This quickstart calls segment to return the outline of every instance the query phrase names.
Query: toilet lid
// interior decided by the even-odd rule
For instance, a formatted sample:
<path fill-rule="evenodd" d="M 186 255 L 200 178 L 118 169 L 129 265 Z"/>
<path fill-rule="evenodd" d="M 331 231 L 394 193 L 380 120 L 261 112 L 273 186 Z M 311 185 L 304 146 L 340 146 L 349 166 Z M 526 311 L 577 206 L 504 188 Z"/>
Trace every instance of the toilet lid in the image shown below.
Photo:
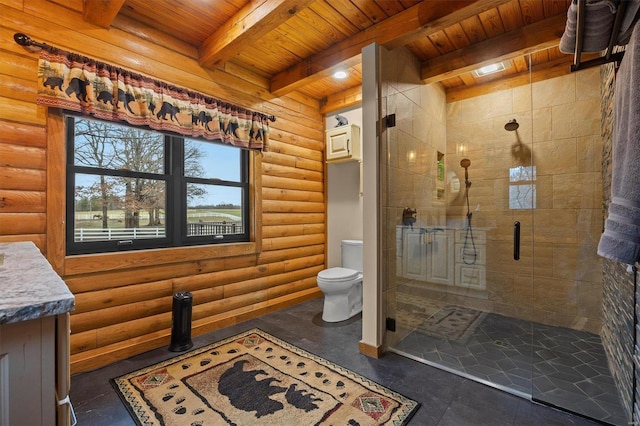
<path fill-rule="evenodd" d="M 355 270 L 347 268 L 337 267 L 324 270 L 318 273 L 318 278 L 322 279 L 326 281 L 340 281 L 349 280 L 357 278 L 359 272 Z"/>

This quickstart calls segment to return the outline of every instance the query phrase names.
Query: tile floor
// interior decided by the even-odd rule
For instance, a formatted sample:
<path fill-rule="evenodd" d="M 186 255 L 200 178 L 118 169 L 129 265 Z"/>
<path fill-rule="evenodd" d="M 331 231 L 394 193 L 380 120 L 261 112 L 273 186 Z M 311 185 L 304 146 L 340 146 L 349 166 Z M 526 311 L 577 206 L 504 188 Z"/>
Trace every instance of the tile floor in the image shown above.
<path fill-rule="evenodd" d="M 359 354 L 358 343 L 361 338 L 361 320 L 359 316 L 344 322 L 332 324 L 322 323 L 321 316 L 323 299 L 320 298 L 201 336 L 193 339 L 195 348 L 206 345 L 248 329 L 257 327 L 301 348 L 354 371 L 421 403 L 420 407 L 410 422 L 410 426 L 447 425 L 455 426 L 476 425 L 498 426 L 505 425 L 596 425 L 600 423 L 539 404 L 392 353 L 386 353 L 378 360 Z M 103 426 L 126 426 L 135 424 L 109 383 L 109 379 L 169 358 L 176 355 L 163 347 L 107 366 L 91 372 L 74 375 L 71 380 L 71 398 L 80 425 Z M 301 426 L 293 418 L 291 425 Z"/>
<path fill-rule="evenodd" d="M 432 363 L 441 365 L 452 370 L 504 388 L 511 392 L 585 415 L 613 425 L 626 425 L 627 421 L 615 384 L 608 368 L 607 361 L 600 337 L 591 333 L 533 323 L 496 314 L 488 313 L 481 321 L 470 336 L 462 341 L 448 340 L 431 336 L 423 332 L 412 332 L 394 347 L 397 352 Z"/>

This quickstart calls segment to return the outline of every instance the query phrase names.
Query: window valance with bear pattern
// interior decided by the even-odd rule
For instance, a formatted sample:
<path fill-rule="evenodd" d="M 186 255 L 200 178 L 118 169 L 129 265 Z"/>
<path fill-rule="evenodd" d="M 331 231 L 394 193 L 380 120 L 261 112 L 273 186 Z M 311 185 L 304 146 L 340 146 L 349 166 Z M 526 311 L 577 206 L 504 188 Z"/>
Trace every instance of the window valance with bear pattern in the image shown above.
<path fill-rule="evenodd" d="M 55 107 L 110 121 L 123 121 L 135 126 L 146 126 L 155 130 L 170 131 L 187 136 L 203 138 L 250 149 L 266 150 L 269 128 L 267 115 L 235 106 L 196 92 L 175 86 L 73 53 L 50 47 L 41 51 L 39 62 L 37 104 Z"/>

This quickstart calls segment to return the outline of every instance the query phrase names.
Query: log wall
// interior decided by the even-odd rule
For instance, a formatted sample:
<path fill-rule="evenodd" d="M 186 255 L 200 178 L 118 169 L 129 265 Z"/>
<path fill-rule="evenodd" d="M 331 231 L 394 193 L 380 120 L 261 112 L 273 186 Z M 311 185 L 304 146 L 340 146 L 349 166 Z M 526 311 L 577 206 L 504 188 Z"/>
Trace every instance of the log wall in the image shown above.
<path fill-rule="evenodd" d="M 87 371 L 169 343 L 171 331 L 172 294 L 181 290 L 192 291 L 194 300 L 192 332 L 194 336 L 229 325 L 321 295 L 314 276 L 325 267 L 326 221 L 323 122 L 318 101 L 296 93 L 276 99 L 268 93 L 268 82 L 232 65 L 213 71 L 199 67 L 194 47 L 123 18 L 117 18 L 108 30 L 83 22 L 82 1 L 0 0 L 0 129 L 0 242 L 30 240 L 36 244 L 63 278 L 76 298 L 76 308 L 71 317 L 71 373 Z M 269 152 L 253 154 L 255 229 L 253 243 L 154 250 L 66 257 L 64 251 L 64 195 L 65 157 L 64 122 L 60 112 L 36 105 L 37 52 L 30 52 L 12 41 L 15 32 L 24 32 L 35 40 L 78 53 L 278 117 L 271 127 Z"/>

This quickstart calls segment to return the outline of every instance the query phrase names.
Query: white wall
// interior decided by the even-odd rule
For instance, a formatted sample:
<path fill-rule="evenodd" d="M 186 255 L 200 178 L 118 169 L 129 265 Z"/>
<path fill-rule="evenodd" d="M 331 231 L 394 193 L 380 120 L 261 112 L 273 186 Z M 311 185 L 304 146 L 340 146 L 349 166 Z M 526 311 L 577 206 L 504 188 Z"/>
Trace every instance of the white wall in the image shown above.
<path fill-rule="evenodd" d="M 328 267 L 341 266 L 341 252 L 340 241 L 346 239 L 363 240 L 363 199 L 360 193 L 360 163 L 356 161 L 342 163 L 328 163 L 327 168 L 327 183 L 328 187 L 327 194 L 328 211 L 327 230 L 327 249 Z M 361 128 L 360 136 L 362 144 L 362 107 L 339 111 L 328 114 L 325 121 L 326 129 L 334 128 L 337 123 L 334 115 L 339 114 L 348 119 L 349 124 L 355 124 Z"/>

